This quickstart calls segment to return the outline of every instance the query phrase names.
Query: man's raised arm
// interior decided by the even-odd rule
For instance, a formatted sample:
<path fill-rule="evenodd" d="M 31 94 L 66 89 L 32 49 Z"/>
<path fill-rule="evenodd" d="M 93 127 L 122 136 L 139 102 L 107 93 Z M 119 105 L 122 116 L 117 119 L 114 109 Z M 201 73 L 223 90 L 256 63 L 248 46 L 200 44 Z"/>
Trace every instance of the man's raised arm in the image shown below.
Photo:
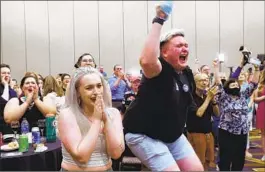
<path fill-rule="evenodd" d="M 152 27 L 148 35 L 143 49 L 139 61 L 140 59 L 140 64 L 142 68 L 144 75 L 148 78 L 152 78 L 156 76 L 161 72 L 162 68 L 161 64 L 157 57 L 159 52 L 160 42 L 160 35 L 163 23 L 165 22 L 172 10 L 172 6 L 173 6 L 172 2 L 169 1 L 161 3 L 159 6 L 156 7 L 156 17 L 154 18 L 152 24 L 153 22 Z"/>

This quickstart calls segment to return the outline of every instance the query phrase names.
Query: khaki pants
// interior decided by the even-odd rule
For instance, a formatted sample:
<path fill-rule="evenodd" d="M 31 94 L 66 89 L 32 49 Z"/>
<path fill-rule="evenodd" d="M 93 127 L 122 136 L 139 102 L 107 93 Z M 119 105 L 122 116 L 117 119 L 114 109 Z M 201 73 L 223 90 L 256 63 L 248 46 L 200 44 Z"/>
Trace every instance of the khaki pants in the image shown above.
<path fill-rule="evenodd" d="M 190 142 L 194 149 L 196 153 L 204 167 L 204 170 L 208 170 L 208 166 L 209 167 L 215 168 L 214 157 L 214 139 L 212 133 L 206 133 L 208 134 L 200 133 L 190 133 L 188 132 L 187 134 L 189 142 Z"/>

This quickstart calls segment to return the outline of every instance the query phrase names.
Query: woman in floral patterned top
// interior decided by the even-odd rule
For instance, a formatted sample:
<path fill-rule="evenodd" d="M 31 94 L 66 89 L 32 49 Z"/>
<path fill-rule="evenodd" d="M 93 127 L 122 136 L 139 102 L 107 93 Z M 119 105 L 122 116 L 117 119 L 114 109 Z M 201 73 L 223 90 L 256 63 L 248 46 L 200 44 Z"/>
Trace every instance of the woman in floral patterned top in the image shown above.
<path fill-rule="evenodd" d="M 216 98 L 219 106 L 220 113 L 219 136 L 219 150 L 220 156 L 219 167 L 220 171 L 242 171 L 243 167 L 244 167 L 246 146 L 247 142 L 247 135 L 249 130 L 250 124 L 247 117 L 248 111 L 248 105 L 247 100 L 251 95 L 257 86 L 259 74 L 258 70 L 255 70 L 254 76 L 252 81 L 245 90 L 240 92 L 240 86 L 237 80 L 233 79 L 229 79 L 222 87 L 218 72 L 219 68 L 217 59 L 213 63 L 214 67 L 216 84 L 220 85 L 219 86 L 219 93 Z"/>

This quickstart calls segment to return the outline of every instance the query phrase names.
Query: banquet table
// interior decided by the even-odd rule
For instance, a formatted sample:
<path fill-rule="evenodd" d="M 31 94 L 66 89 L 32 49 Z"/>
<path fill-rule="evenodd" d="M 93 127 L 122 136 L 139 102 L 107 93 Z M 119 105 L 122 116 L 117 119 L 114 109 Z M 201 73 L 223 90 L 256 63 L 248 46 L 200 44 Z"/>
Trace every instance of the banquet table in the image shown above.
<path fill-rule="evenodd" d="M 61 167 L 62 157 L 61 146 L 61 142 L 57 138 L 56 142 L 50 143 L 46 143 L 45 146 L 49 148 L 45 151 L 36 153 L 31 145 L 30 144 L 29 151 L 24 153 L 21 155 L 10 156 L 6 157 L 7 156 L 2 156 L 4 152 L 1 152 L 0 165 L 0 171 L 59 171 Z"/>

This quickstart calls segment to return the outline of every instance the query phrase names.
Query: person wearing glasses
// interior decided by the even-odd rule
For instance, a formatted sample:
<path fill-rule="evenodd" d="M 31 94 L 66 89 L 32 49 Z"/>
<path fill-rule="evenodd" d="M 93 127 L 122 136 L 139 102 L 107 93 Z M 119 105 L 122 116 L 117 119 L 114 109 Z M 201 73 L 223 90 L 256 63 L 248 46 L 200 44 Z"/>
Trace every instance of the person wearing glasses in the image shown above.
<path fill-rule="evenodd" d="M 160 37 L 162 27 L 172 10 L 173 1 L 166 1 L 156 8 L 157 15 L 153 20 L 151 29 L 146 40 L 139 60 L 143 73 L 138 92 L 134 101 L 133 100 L 124 115 L 123 123 L 126 143 L 134 155 L 138 157 L 144 165 L 152 171 L 203 171 L 203 166 L 191 145 L 183 133 L 186 121 L 188 108 L 194 101 L 192 95 L 195 90 L 195 83 L 192 72 L 187 63 L 189 52 L 188 44 L 184 37 L 184 32 L 178 29 L 171 30 Z M 160 50 L 160 58 L 157 57 Z"/>
<path fill-rule="evenodd" d="M 212 134 L 212 123 L 211 119 L 213 115 L 219 116 L 219 109 L 217 104 L 214 98 L 217 93 L 218 87 L 216 86 L 210 87 L 206 93 L 205 90 L 209 84 L 209 76 L 204 73 L 199 73 L 194 76 L 195 81 L 196 85 L 196 91 L 193 95 L 194 100 L 195 104 L 194 104 L 189 108 L 187 120 L 187 136 L 194 149 L 202 163 L 206 172 L 210 168 L 208 167 L 215 168 L 216 166 L 214 160 L 214 138 Z"/>
<path fill-rule="evenodd" d="M 74 66 L 76 68 L 90 66 L 94 68 L 96 68 L 96 66 L 97 66 L 93 57 L 90 53 L 85 53 L 81 55 L 78 59 L 78 60 Z"/>

